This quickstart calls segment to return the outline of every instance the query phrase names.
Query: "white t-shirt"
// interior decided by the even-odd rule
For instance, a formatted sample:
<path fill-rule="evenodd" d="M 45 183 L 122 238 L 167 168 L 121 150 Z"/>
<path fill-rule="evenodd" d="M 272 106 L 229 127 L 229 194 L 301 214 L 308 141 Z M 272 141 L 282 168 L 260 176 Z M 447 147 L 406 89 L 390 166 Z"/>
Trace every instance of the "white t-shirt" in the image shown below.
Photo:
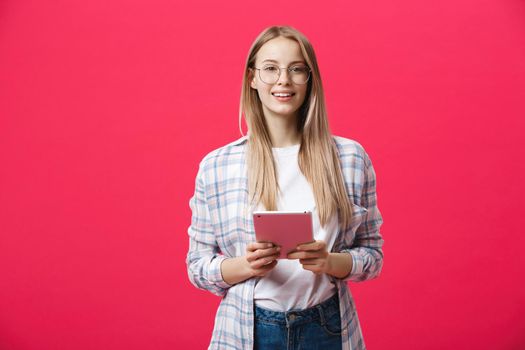
<path fill-rule="evenodd" d="M 281 312 L 292 310 L 299 310 L 311 307 L 324 301 L 333 295 L 337 289 L 326 274 L 317 275 L 310 271 L 303 269 L 298 259 L 291 260 L 285 259 L 280 259 L 274 269 L 265 276 L 259 279 L 254 289 L 254 301 L 257 306 Z M 277 210 L 302 211 L 307 210 L 312 212 L 314 235 L 315 240 L 324 240 L 327 244 L 327 250 L 330 251 L 334 243 L 338 228 L 337 215 L 333 215 L 325 227 L 321 227 L 311 186 L 299 169 L 298 160 L 299 145 L 280 148 L 273 148 L 273 153 L 277 168 L 278 183 L 281 191 L 277 201 Z M 265 210 L 262 204 L 256 210 Z"/>

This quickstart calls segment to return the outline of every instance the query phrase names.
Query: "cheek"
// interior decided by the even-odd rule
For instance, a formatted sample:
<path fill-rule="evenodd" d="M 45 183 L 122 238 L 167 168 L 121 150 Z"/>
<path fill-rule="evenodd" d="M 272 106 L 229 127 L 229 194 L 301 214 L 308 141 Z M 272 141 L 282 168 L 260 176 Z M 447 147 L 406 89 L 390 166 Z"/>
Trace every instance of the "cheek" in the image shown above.
<path fill-rule="evenodd" d="M 262 88 L 259 87 L 258 92 L 259 98 L 263 101 L 267 101 L 271 100 L 272 96 L 269 90 Z"/>
<path fill-rule="evenodd" d="M 263 102 L 267 100 L 268 98 L 266 91 L 262 90 L 263 89 L 258 89 L 258 93 L 259 99 Z"/>
<path fill-rule="evenodd" d="M 302 105 L 305 102 L 306 98 L 306 90 L 302 92 L 301 91 L 300 102 Z"/>

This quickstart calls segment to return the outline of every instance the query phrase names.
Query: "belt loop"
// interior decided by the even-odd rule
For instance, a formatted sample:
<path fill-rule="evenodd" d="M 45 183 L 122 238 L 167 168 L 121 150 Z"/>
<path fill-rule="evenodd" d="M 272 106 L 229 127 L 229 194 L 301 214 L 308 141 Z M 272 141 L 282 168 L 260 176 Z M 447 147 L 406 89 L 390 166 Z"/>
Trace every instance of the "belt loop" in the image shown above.
<path fill-rule="evenodd" d="M 320 305 L 316 305 L 316 307 L 318 311 L 320 316 L 321 326 L 324 326 L 326 322 L 325 319 L 323 310 L 321 306 Z"/>

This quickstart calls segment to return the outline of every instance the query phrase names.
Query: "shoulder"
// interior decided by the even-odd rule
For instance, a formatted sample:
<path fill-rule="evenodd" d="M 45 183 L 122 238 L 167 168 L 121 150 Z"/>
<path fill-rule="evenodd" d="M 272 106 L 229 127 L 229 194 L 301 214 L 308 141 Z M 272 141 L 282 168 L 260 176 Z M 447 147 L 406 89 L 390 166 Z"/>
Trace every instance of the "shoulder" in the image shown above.
<path fill-rule="evenodd" d="M 200 170 L 205 172 L 220 167 L 228 166 L 240 163 L 244 158 L 246 141 L 247 141 L 247 136 L 244 136 L 236 140 L 225 145 L 219 147 L 211 151 L 207 154 L 203 158 L 200 163 Z"/>
<path fill-rule="evenodd" d="M 340 160 L 344 163 L 348 161 L 368 163 L 369 159 L 367 154 L 364 148 L 358 141 L 351 139 L 339 136 L 333 135 L 333 138 L 338 151 Z"/>

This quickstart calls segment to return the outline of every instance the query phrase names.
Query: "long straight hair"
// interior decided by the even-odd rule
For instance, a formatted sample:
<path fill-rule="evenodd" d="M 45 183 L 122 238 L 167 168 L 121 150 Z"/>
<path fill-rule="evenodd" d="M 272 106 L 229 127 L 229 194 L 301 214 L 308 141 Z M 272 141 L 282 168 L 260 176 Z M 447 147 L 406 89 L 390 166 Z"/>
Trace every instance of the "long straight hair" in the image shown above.
<path fill-rule="evenodd" d="M 279 191 L 276 168 L 273 156 L 271 139 L 264 115 L 261 102 L 256 90 L 251 88 L 250 82 L 253 77 L 256 56 L 260 48 L 271 39 L 282 37 L 294 40 L 299 44 L 303 56 L 311 72 L 304 103 L 300 108 L 297 127 L 302 139 L 298 157 L 299 167 L 312 188 L 321 225 L 325 226 L 334 214 L 339 214 L 339 226 L 343 229 L 349 227 L 352 216 L 351 204 L 346 191 L 336 145 L 331 134 L 329 127 L 322 84 L 316 57 L 312 45 L 302 33 L 290 26 L 273 26 L 266 29 L 256 38 L 249 51 L 244 72 L 239 111 L 239 127 L 243 135 L 241 123 L 244 114 L 248 130 L 247 153 L 249 199 L 255 204 L 262 203 L 267 210 L 277 210 L 277 196 Z"/>

